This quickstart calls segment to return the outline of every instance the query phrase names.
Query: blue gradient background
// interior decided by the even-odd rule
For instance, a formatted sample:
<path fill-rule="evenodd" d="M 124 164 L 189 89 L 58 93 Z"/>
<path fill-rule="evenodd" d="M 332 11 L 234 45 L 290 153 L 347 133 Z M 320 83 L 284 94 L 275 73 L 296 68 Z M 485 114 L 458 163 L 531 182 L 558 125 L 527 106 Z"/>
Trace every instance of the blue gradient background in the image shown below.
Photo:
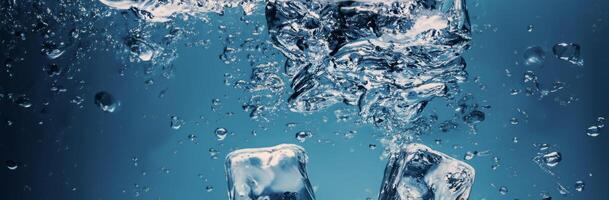
<path fill-rule="evenodd" d="M 317 198 L 321 200 L 363 200 L 369 197 L 376 199 L 386 162 L 380 159 L 381 145 L 377 140 L 378 130 L 372 127 L 355 125 L 351 122 L 336 122 L 332 109 L 307 116 L 281 111 L 267 123 L 258 123 L 249 119 L 248 114 L 241 110 L 241 101 L 248 96 L 244 91 L 224 86 L 224 74 L 239 69 L 248 73 L 249 67 L 244 61 L 230 66 L 217 59 L 224 47 L 217 39 L 220 33 L 214 32 L 198 37 L 213 39 L 208 49 L 182 46 L 177 50 L 180 56 L 174 63 L 176 69 L 174 79 L 158 80 L 151 86 L 145 85 L 140 66 L 128 66 L 125 76 L 118 76 L 119 63 L 112 52 L 98 52 L 78 78 L 87 81 L 86 87 L 80 91 L 85 99 L 84 108 L 80 109 L 68 103 L 68 97 L 48 106 L 48 113 L 40 113 L 41 104 L 49 91 L 45 73 L 38 67 L 46 63 L 42 55 L 34 54 L 14 70 L 15 78 L 9 79 L 4 71 L 0 72 L 0 92 L 26 92 L 35 102 L 31 109 L 22 108 L 5 99 L 0 102 L 0 161 L 14 160 L 21 164 L 17 170 L 0 169 L 0 199 L 201 199 L 218 200 L 227 199 L 223 157 L 233 149 L 270 146 L 282 143 L 299 143 L 293 138 L 296 131 L 311 130 L 315 136 L 300 145 L 307 149 L 310 159 L 308 170 Z M 481 104 L 492 106 L 475 136 L 465 126 L 445 134 L 436 130 L 422 137 L 422 142 L 437 150 L 462 159 L 465 152 L 490 150 L 493 156 L 478 157 L 468 161 L 478 172 L 470 199 L 541 199 L 540 192 L 548 192 L 556 199 L 609 199 L 608 131 L 595 138 L 586 136 L 585 131 L 600 116 L 609 117 L 609 23 L 609 1 L 603 0 L 487 0 L 470 1 L 469 6 L 472 23 L 477 25 L 472 47 L 466 54 L 470 76 L 479 78 L 485 89 L 472 81 L 463 85 L 464 92 L 472 93 Z M 537 45 L 549 50 L 557 42 L 572 42 L 581 44 L 585 66 L 581 68 L 553 58 L 549 55 L 544 67 L 529 67 L 522 65 L 522 53 L 527 47 Z M 567 86 L 562 92 L 539 100 L 535 97 L 508 95 L 511 88 L 520 88 L 522 72 L 533 69 L 547 87 L 555 80 L 566 82 Z M 533 143 L 552 143 L 564 155 L 554 177 L 545 173 L 530 160 L 536 154 Z M 93 103 L 95 93 L 102 90 L 112 93 L 121 103 L 120 111 L 110 114 L 101 112 Z M 437 99 L 425 110 L 447 118 L 453 113 L 443 99 Z M 214 16 L 212 18 L 230 26 L 241 26 L 236 15 Z M 510 118 L 519 116 L 516 107 L 528 111 L 529 119 L 517 125 L 510 125 Z M 223 142 L 216 141 L 213 131 L 219 127 L 226 127 L 232 134 Z M 170 118 L 173 114 L 185 120 L 186 124 L 179 130 L 170 129 Z M 555 96 L 580 98 L 577 102 L 563 107 L 553 100 Z M 558 195 L 557 182 L 569 187 L 572 194 L 565 196 Z M 585 192 L 575 192 L 572 185 L 578 180 L 586 181 Z M 213 98 L 222 99 L 222 108 L 216 113 L 210 109 Z M 220 150 L 220 159 L 210 159 L 208 148 Z M 495 171 L 491 170 L 494 155 L 501 159 L 501 166 Z M 357 130 L 355 138 L 348 140 L 341 135 L 350 130 Z M 509 187 L 508 195 L 499 195 L 498 186 Z M 31 41 L 32 52 L 38 52 L 39 41 Z M 187 134 L 196 134 L 198 143 L 188 141 Z M 285 127 L 290 121 L 298 124 L 293 130 Z M 512 71 L 513 78 L 506 77 L 505 69 Z M 200 26 L 202 30 L 215 30 L 216 27 Z M 442 145 L 433 144 L 434 139 L 443 139 Z M 368 149 L 369 144 L 379 145 L 376 150 Z M 164 98 L 158 97 L 161 90 L 167 90 Z M 527 32 L 528 24 L 535 27 L 533 32 Z M 11 127 L 6 124 L 7 119 L 15 122 Z M 513 137 L 519 137 L 519 143 L 512 143 Z M 253 20 L 265 20 L 259 14 Z M 225 116 L 225 112 L 235 112 L 233 116 Z M 206 191 L 207 185 L 215 189 L 210 192 Z M 134 167 L 133 156 L 139 159 Z M 327 123 L 322 122 L 324 116 L 329 119 Z M 331 143 L 316 142 L 328 139 Z M 254 129 L 258 136 L 250 134 Z"/>

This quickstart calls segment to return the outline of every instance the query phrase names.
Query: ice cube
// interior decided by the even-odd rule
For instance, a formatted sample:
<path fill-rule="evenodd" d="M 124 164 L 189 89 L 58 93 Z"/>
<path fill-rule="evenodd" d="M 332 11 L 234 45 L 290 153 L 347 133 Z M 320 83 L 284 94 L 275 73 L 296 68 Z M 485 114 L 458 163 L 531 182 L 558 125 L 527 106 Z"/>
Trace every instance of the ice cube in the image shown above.
<path fill-rule="evenodd" d="M 304 149 L 300 146 L 288 144 L 284 144 L 273 147 L 236 150 L 227 156 L 226 162 L 226 166 L 229 200 L 314 200 L 315 198 L 306 170 L 306 166 L 308 158 Z"/>
<path fill-rule="evenodd" d="M 398 152 L 391 155 L 385 170 L 384 178 L 380 193 L 379 200 L 464 200 L 468 199 L 469 193 L 473 184 L 475 175 L 474 168 L 467 164 L 421 144 L 409 144 Z"/>

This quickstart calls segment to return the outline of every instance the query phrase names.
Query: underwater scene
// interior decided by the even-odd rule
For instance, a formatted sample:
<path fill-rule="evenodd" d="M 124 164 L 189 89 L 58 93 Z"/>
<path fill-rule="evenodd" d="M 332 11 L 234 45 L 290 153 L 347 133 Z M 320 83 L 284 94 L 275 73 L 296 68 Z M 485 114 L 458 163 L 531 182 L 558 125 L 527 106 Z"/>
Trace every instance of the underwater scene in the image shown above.
<path fill-rule="evenodd" d="M 609 110 L 609 0 L 193 0 L 0 0 L 0 164 L 0 200 L 107 200 L 126 199 L 179 200 L 525 200 L 602 200 L 609 199 L 609 131 L 606 127 Z"/>

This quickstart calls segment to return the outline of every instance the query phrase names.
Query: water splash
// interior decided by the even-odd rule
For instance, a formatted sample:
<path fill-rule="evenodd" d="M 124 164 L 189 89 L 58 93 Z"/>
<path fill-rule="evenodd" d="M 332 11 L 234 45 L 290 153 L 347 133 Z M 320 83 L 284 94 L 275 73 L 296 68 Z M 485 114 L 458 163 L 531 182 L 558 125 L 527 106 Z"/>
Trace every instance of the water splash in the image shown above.
<path fill-rule="evenodd" d="M 319 111 L 340 103 L 355 106 L 362 119 L 392 133 L 411 129 L 416 126 L 415 122 L 429 101 L 436 97 L 454 97 L 458 92 L 457 84 L 466 81 L 465 62 L 461 55 L 468 48 L 471 37 L 471 28 L 465 2 L 461 0 L 444 0 L 431 2 L 418 0 L 370 1 L 328 1 L 322 0 L 308 1 L 268 0 L 266 4 L 266 15 L 270 39 L 273 46 L 287 58 L 283 73 L 278 71 L 278 62 L 251 64 L 253 68 L 250 80 L 242 82 L 249 91 L 255 93 L 250 101 L 244 103 L 243 108 L 252 118 L 267 121 L 266 113 L 278 111 L 278 104 L 284 103 L 280 94 L 285 90 L 285 76 L 292 81 L 290 85 L 293 90 L 288 99 L 289 109 L 294 112 L 309 113 Z M 141 19 L 148 22 L 166 22 L 178 15 L 196 16 L 206 13 L 222 13 L 225 8 L 242 7 L 247 15 L 253 13 L 260 0 L 237 0 L 215 1 L 191 0 L 187 1 L 125 0 L 99 0 L 114 9 L 130 9 Z M 146 61 L 161 57 L 162 48 L 148 43 L 128 42 L 133 61 Z M 227 65 L 238 62 L 233 58 L 242 51 L 232 48 L 229 43 L 220 57 Z"/>
<path fill-rule="evenodd" d="M 251 14 L 254 10 L 258 1 L 259 0 L 224 0 L 220 1 L 214 0 L 98 0 L 102 3 L 116 9 L 126 10 L 128 9 L 132 11 L 141 19 L 152 22 L 165 22 L 170 21 L 170 18 L 180 14 L 195 16 L 204 13 L 214 12 L 215 13 L 223 13 L 225 8 L 241 7 L 244 11 L 245 14 Z"/>
<path fill-rule="evenodd" d="M 275 46 L 287 57 L 286 72 L 292 81 L 291 87 L 294 91 L 289 100 L 290 110 L 297 112 L 315 112 L 339 103 L 357 106 L 363 119 L 387 130 L 404 129 L 416 118 L 430 100 L 439 96 L 449 96 L 455 92 L 456 85 L 466 79 L 465 60 L 459 55 L 468 48 L 471 36 L 470 25 L 464 0 L 422 1 L 303 1 L 275 0 L 267 2 L 266 13 L 270 35 Z"/>

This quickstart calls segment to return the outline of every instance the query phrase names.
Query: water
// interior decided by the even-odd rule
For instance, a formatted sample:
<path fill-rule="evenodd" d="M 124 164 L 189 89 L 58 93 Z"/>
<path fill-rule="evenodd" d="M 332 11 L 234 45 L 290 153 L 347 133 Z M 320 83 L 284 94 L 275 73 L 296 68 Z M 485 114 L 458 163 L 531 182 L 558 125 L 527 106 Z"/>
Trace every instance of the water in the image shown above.
<path fill-rule="evenodd" d="M 292 81 L 291 86 L 294 91 L 289 98 L 290 110 L 297 112 L 312 112 L 322 110 L 339 103 L 357 106 L 361 117 L 366 121 L 373 123 L 390 131 L 394 128 L 402 128 L 416 119 L 430 99 L 440 96 L 450 96 L 454 91 L 455 84 L 466 80 L 465 63 L 460 56 L 468 47 L 471 36 L 470 24 L 465 2 L 460 0 L 446 0 L 433 2 L 419 1 L 298 1 L 276 0 L 267 2 L 266 13 L 270 36 L 274 44 L 287 58 L 286 73 Z"/>
<path fill-rule="evenodd" d="M 0 3 L 0 158 L 6 165 L 0 173 L 2 199 L 229 199 L 224 159 L 230 152 L 296 143 L 307 150 L 306 175 L 311 178 L 309 190 L 318 199 L 378 199 L 383 187 L 383 170 L 404 151 L 404 145 L 417 143 L 429 146 L 429 153 L 457 163 L 465 163 L 475 170 L 475 182 L 467 189 L 470 199 L 602 199 L 607 196 L 605 181 L 609 179 L 605 119 L 608 115 L 609 62 L 606 58 L 609 30 L 608 2 L 599 0 L 513 1 L 451 0 L 338 1 L 232 0 L 221 1 L 179 0 L 7 0 Z M 399 176 L 387 176 L 401 180 L 403 197 L 423 191 L 435 184 L 418 176 L 413 183 Z M 432 177 L 433 173 L 411 170 L 421 176 Z M 458 196 L 445 191 L 432 195 Z M 282 193 L 279 198 L 291 198 L 290 194 Z"/>

